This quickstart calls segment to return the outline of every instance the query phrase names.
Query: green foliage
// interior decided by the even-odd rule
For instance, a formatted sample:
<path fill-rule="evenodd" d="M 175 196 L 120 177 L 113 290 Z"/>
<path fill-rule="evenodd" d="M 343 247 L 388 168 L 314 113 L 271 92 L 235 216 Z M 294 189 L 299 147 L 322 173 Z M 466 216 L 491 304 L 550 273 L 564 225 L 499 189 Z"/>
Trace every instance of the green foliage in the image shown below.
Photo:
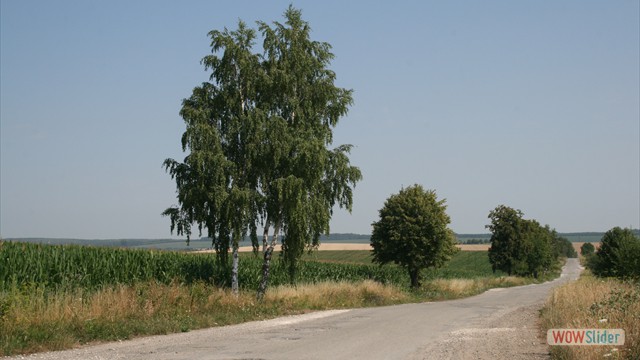
<path fill-rule="evenodd" d="M 182 253 L 142 250 L 131 250 L 71 245 L 50 245 L 8 242 L 0 242 L 0 259 L 2 263 L 0 270 L 0 289 L 4 289 L 14 284 L 33 284 L 42 285 L 50 289 L 65 288 L 80 288 L 91 290 L 114 284 L 131 284 L 135 282 L 153 280 L 167 284 L 174 280 L 187 283 L 198 281 L 215 281 L 216 262 L 212 257 L 193 255 Z"/>
<path fill-rule="evenodd" d="M 524 256 L 523 246 L 522 245 L 523 241 L 521 235 L 522 211 L 501 205 L 489 213 L 489 217 L 491 220 L 491 224 L 486 226 L 492 233 L 491 240 L 491 246 L 489 249 L 489 258 L 494 270 L 501 270 L 511 275 L 516 271 L 516 266 Z"/>
<path fill-rule="evenodd" d="M 498 271 L 494 273 L 488 259 L 487 252 L 483 251 L 458 251 L 441 268 L 429 268 L 422 271 L 423 279 L 443 279 L 462 278 L 469 279 L 481 277 L 496 277 L 505 276 L 502 272 Z M 339 251 L 317 251 L 304 257 L 304 260 L 320 262 L 369 264 L 373 263 L 372 252 L 367 250 L 343 250 Z"/>
<path fill-rule="evenodd" d="M 580 252 L 582 256 L 587 257 L 593 255 L 595 252 L 595 247 L 592 243 L 588 242 L 587 242 L 583 244 L 580 249 Z"/>
<path fill-rule="evenodd" d="M 310 40 L 310 25 L 302 19 L 301 11 L 290 6 L 285 13 L 285 24 L 274 22 L 271 26 L 264 22 L 258 22 L 258 27 L 263 36 L 264 59 L 261 66 L 265 69 L 265 102 L 263 110 L 270 115 L 266 125 L 269 134 L 262 152 L 265 156 L 261 163 L 266 165 L 260 172 L 262 190 L 266 203 L 266 226 L 282 227 L 284 232 L 283 249 L 283 259 L 288 265 L 291 278 L 295 277 L 296 265 L 306 249 L 318 246 L 320 234 L 329 233 L 329 222 L 334 204 L 352 211 L 352 188 L 362 177 L 360 170 L 350 165 L 348 156 L 352 145 L 342 145 L 332 149 L 326 148 L 333 142 L 333 129 L 352 103 L 352 91 L 335 86 L 336 74 L 328 68 L 334 56 L 328 43 Z"/>
<path fill-rule="evenodd" d="M 215 257 L 208 254 L 198 254 L 145 250 L 133 250 L 71 245 L 52 245 L 6 242 L 0 242 L 0 292 L 15 286 L 35 286 L 50 290 L 65 289 L 80 289 L 92 291 L 113 285 L 128 285 L 141 282 L 153 281 L 164 284 L 179 283 L 189 284 L 201 282 L 224 286 L 229 286 L 228 268 L 219 265 Z M 321 251 L 300 262 L 295 281 L 302 283 L 313 283 L 327 281 L 358 281 L 370 279 L 383 283 L 390 283 L 403 287 L 410 286 L 404 269 L 393 265 L 380 266 L 372 263 L 371 251 Z M 423 276 L 428 279 L 443 278 L 471 278 L 491 276 L 491 269 L 485 252 L 458 252 L 442 267 L 423 270 Z M 257 289 L 261 274 L 261 259 L 247 253 L 240 258 L 239 278 L 243 288 L 253 290 Z M 272 285 L 286 285 L 290 280 L 286 264 L 281 261 L 274 261 L 272 269 Z M 0 301 L 0 317 L 8 305 Z"/>
<path fill-rule="evenodd" d="M 329 222 L 334 204 L 352 210 L 352 188 L 362 177 L 360 170 L 349 163 L 350 145 L 342 145 L 332 149 L 333 129 L 352 103 L 351 91 L 334 86 L 335 73 L 327 68 L 333 56 L 329 44 L 311 40 L 309 24 L 301 19 L 301 11 L 290 6 L 284 15 L 285 24 L 258 22 L 258 31 L 240 21 L 237 30 L 210 31 L 212 54 L 201 59 L 205 69 L 211 71 L 210 80 L 195 88 L 190 98 L 184 100 L 181 113 L 187 127 L 182 137 L 182 150 L 189 153 L 182 163 L 168 158 L 164 165 L 176 182 L 179 206 L 170 207 L 163 214 L 170 217 L 172 230 L 190 237 L 192 224 L 196 224 L 199 231 L 206 229 L 224 265 L 229 247 L 235 247 L 248 231 L 255 249 L 259 246 L 256 231 L 259 223 L 265 227 L 265 237 L 273 226 L 275 240 L 284 231 L 283 259 L 288 265 L 291 278 L 295 277 L 296 266 L 305 249 L 317 246 L 320 234 L 329 233 Z M 262 51 L 254 52 L 258 32 L 262 35 Z"/>
<path fill-rule="evenodd" d="M 229 287 L 229 268 L 219 264 L 215 257 L 208 254 L 196 254 L 143 250 L 132 250 L 70 245 L 51 245 L 5 242 L 0 242 L 0 259 L 2 263 L 0 270 L 0 291 L 18 284 L 33 284 L 50 289 L 76 289 L 95 290 L 111 285 L 155 281 L 165 284 L 175 282 L 188 284 L 200 281 Z M 358 281 L 368 279 L 401 285 L 406 283 L 402 270 L 392 266 L 382 267 L 371 264 L 325 263 L 314 261 L 301 261 L 295 280 L 302 283 L 312 283 L 324 281 Z M 261 260 L 253 256 L 242 256 L 239 277 L 242 288 L 256 290 L 261 277 Z M 271 280 L 274 285 L 287 284 L 290 280 L 288 268 L 283 261 L 274 261 Z M 0 312 L 4 305 L 0 302 Z"/>
<path fill-rule="evenodd" d="M 623 229 L 619 227 L 615 227 L 605 233 L 601 241 L 600 247 L 594 256 L 591 257 L 588 265 L 595 275 L 605 277 L 632 278 L 640 278 L 640 238 L 635 235 L 630 229 Z"/>
<path fill-rule="evenodd" d="M 558 235 L 555 231 L 551 231 L 554 237 L 554 242 L 557 255 L 561 257 L 573 258 L 577 258 L 578 255 L 572 243 L 567 239 L 563 237 Z"/>
<path fill-rule="evenodd" d="M 371 264 L 373 259 L 372 256 L 371 251 L 367 250 L 325 250 L 323 251 L 316 251 L 306 254 L 303 258 L 303 260 L 326 262 L 339 262 L 348 263 Z"/>
<path fill-rule="evenodd" d="M 569 242 L 558 237 L 556 232 L 547 226 L 543 227 L 535 220 L 526 220 L 522 218 L 523 214 L 520 210 L 516 210 L 501 204 L 489 213 L 491 224 L 486 226 L 492 233 L 489 251 L 489 258 L 494 270 L 501 270 L 511 275 L 532 276 L 537 277 L 550 271 L 561 251 L 568 252 L 565 248 Z"/>
<path fill-rule="evenodd" d="M 480 278 L 501 277 L 506 275 L 499 271 L 493 272 L 486 252 L 482 251 L 457 251 L 442 267 L 425 269 L 422 273 L 425 280 L 444 279 L 473 279 Z"/>
<path fill-rule="evenodd" d="M 384 264 L 392 262 L 401 266 L 409 272 L 412 287 L 419 287 L 421 270 L 430 267 L 440 267 L 446 263 L 456 251 L 454 234 L 448 227 L 450 219 L 446 212 L 445 200 L 438 200 L 434 190 L 426 191 L 419 185 L 414 185 L 393 195 L 387 199 L 384 206 L 380 211 L 380 220 L 374 223 L 371 241 L 374 262 Z"/>

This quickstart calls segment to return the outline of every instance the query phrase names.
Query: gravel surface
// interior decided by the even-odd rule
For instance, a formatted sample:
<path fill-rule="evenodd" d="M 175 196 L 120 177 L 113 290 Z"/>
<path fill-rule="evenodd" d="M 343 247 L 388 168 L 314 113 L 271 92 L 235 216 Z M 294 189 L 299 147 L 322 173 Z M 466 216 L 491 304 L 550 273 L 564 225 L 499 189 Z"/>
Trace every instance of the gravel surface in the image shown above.
<path fill-rule="evenodd" d="M 488 321 L 481 327 L 459 329 L 449 333 L 449 337 L 423 350 L 414 359 L 458 359 L 465 360 L 469 359 L 486 360 L 502 359 L 529 360 L 550 359 L 548 346 L 545 339 L 540 335 L 538 324 L 538 312 L 543 304 L 537 304 L 517 309 Z"/>

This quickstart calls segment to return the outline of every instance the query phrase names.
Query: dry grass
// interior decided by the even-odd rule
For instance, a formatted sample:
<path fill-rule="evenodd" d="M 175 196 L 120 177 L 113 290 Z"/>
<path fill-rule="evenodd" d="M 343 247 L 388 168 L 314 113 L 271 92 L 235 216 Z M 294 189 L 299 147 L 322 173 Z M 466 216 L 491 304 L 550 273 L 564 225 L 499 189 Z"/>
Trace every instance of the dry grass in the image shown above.
<path fill-rule="evenodd" d="M 370 280 L 366 280 L 358 283 L 338 282 L 326 282 L 315 284 L 309 284 L 294 286 L 281 286 L 270 289 L 266 295 L 266 302 L 287 303 L 295 303 L 304 307 L 315 310 L 321 309 L 350 308 L 355 307 L 387 305 L 410 301 L 411 297 L 407 293 L 394 286 L 382 284 Z"/>
<path fill-rule="evenodd" d="M 474 280 L 460 279 L 438 279 L 424 285 L 431 291 L 409 292 L 393 285 L 387 285 L 368 280 L 354 283 L 346 282 L 330 282 L 293 286 L 279 286 L 268 289 L 264 302 L 256 302 L 254 292 L 241 292 L 238 297 L 227 291 L 202 283 L 187 285 L 176 283 L 168 285 L 151 282 L 137 284 L 133 286 L 118 285 L 94 292 L 72 291 L 48 292 L 38 289 L 18 289 L 0 294 L 0 355 L 20 354 L 69 348 L 90 342 L 120 340 L 138 336 L 188 331 L 193 329 L 239 323 L 254 320 L 259 320 L 317 310 L 387 305 L 419 301 L 449 299 L 477 294 L 489 288 L 520 285 L 528 280 L 518 278 L 479 278 Z"/>
<path fill-rule="evenodd" d="M 546 337 L 546 330 L 553 328 L 607 328 L 611 329 L 622 328 L 626 333 L 625 345 L 619 348 L 608 346 L 557 346 L 552 348 L 552 355 L 557 359 L 616 359 L 620 358 L 635 359 L 640 359 L 640 284 L 627 283 L 614 279 L 602 279 L 594 277 L 586 271 L 579 280 L 556 289 L 549 298 L 542 312 L 542 320 Z"/>
<path fill-rule="evenodd" d="M 450 299 L 470 296 L 481 293 L 492 288 L 518 286 L 531 283 L 530 279 L 515 277 L 510 277 L 463 279 L 434 279 L 424 286 L 429 291 L 435 294 L 441 294 L 442 299 Z"/>
<path fill-rule="evenodd" d="M 322 283 L 314 285 L 282 286 L 268 290 L 265 302 L 257 303 L 254 292 L 242 292 L 238 297 L 225 290 L 201 283 L 189 285 L 178 284 L 164 285 L 153 282 L 138 284 L 134 286 L 116 286 L 90 293 L 79 290 L 54 293 L 46 293 L 37 289 L 16 289 L 12 292 L 0 294 L 0 355 L 6 355 L 64 349 L 91 342 L 127 339 L 136 336 L 188 331 L 192 329 L 232 324 L 306 312 L 313 310 L 385 305 L 411 301 L 411 296 L 394 286 L 381 284 L 371 281 L 365 281 L 358 283 Z"/>
<path fill-rule="evenodd" d="M 80 290 L 52 292 L 18 289 L 11 292 L 0 294 L 0 355 L 4 355 L 70 348 L 88 342 L 126 339 L 134 336 L 186 331 L 197 328 L 242 322 L 251 319 L 259 319 L 275 316 L 273 309 L 253 306 L 254 294 L 243 294 L 237 298 L 222 290 L 203 284 L 183 285 L 179 284 L 165 285 L 153 283 L 143 283 L 133 286 L 115 286 L 91 293 Z"/>

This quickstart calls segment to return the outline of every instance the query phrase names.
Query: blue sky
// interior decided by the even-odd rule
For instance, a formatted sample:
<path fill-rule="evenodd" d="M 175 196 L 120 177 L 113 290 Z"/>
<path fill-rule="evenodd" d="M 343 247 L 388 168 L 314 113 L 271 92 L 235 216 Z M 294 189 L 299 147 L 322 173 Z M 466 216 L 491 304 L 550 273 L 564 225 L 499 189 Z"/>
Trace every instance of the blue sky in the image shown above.
<path fill-rule="evenodd" d="M 335 130 L 334 144 L 353 143 L 352 163 L 360 167 L 365 178 L 355 188 L 353 213 L 335 212 L 331 232 L 369 233 L 387 196 L 417 182 L 447 200 L 452 230 L 461 233 L 484 233 L 489 211 L 501 203 L 522 210 L 525 215 L 562 232 L 607 230 L 615 226 L 640 228 L 640 3 L 636 0 L 596 1 L 530 1 L 436 1 L 394 2 L 292 1 L 311 25 L 313 40 L 330 42 L 336 57 L 332 64 L 339 86 L 354 89 L 354 105 Z M 280 21 L 289 1 L 35 1 L 1 0 L 0 45 L 0 233 L 1 237 L 170 238 L 169 221 L 159 214 L 175 202 L 175 185 L 160 165 L 166 157 L 182 159 L 179 139 L 185 127 L 178 114 L 181 100 L 209 76 L 198 61 L 210 52 L 208 30 L 236 27 L 237 21 Z"/>

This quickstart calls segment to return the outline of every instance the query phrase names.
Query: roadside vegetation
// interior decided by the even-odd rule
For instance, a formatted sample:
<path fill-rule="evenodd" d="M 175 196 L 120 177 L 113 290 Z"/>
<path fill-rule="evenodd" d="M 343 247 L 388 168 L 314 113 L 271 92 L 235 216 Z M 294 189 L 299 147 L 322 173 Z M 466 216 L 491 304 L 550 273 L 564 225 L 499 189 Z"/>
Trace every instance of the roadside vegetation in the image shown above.
<path fill-rule="evenodd" d="M 547 225 L 543 227 L 535 220 L 524 219 L 522 211 L 501 205 L 489 213 L 491 224 L 486 226 L 492 233 L 489 251 L 489 258 L 494 270 L 501 270 L 511 275 L 543 277 L 548 273 L 553 271 L 553 268 L 557 263 L 559 257 L 576 258 L 577 254 L 571 243 L 565 238 L 558 236 L 557 232 Z"/>
<path fill-rule="evenodd" d="M 640 239 L 630 230 L 616 227 L 605 233 L 600 246 L 596 252 L 594 246 L 585 246 L 581 249 L 582 261 L 587 267 L 578 281 L 570 283 L 554 290 L 541 313 L 543 329 L 546 334 L 547 329 L 558 328 L 580 329 L 585 328 L 624 329 L 626 338 L 624 346 L 617 347 L 609 346 L 552 346 L 551 353 L 553 359 L 640 359 Z"/>
<path fill-rule="evenodd" d="M 370 251 L 321 251 L 306 255 L 300 262 L 296 285 L 290 285 L 288 271 L 276 252 L 272 268 L 272 284 L 263 301 L 256 301 L 255 292 L 260 280 L 262 260 L 249 253 L 241 255 L 239 268 L 242 287 L 236 297 L 230 290 L 229 277 L 223 267 L 216 266 L 216 257 L 210 254 L 195 254 L 171 252 L 0 242 L 0 329 L 0 354 L 5 355 L 64 349 L 91 342 L 128 339 L 137 336 L 187 331 L 199 328 L 231 324 L 317 310 L 386 305 L 410 302 L 450 299 L 477 294 L 489 288 L 520 285 L 532 282 L 531 278 L 506 277 L 502 272 L 492 273 L 486 252 L 459 252 L 442 268 L 424 270 L 422 287 L 411 291 L 405 270 L 395 265 L 380 266 L 372 263 Z"/>
<path fill-rule="evenodd" d="M 640 359 L 640 283 L 631 281 L 624 281 L 613 278 L 598 278 L 587 269 L 578 280 L 570 283 L 554 290 L 541 313 L 542 323 L 545 337 L 548 329 L 566 328 L 571 329 L 596 328 L 607 329 L 624 329 L 626 337 L 625 345 L 621 347 L 603 346 L 551 346 L 552 359 L 583 360 L 608 359 Z"/>

